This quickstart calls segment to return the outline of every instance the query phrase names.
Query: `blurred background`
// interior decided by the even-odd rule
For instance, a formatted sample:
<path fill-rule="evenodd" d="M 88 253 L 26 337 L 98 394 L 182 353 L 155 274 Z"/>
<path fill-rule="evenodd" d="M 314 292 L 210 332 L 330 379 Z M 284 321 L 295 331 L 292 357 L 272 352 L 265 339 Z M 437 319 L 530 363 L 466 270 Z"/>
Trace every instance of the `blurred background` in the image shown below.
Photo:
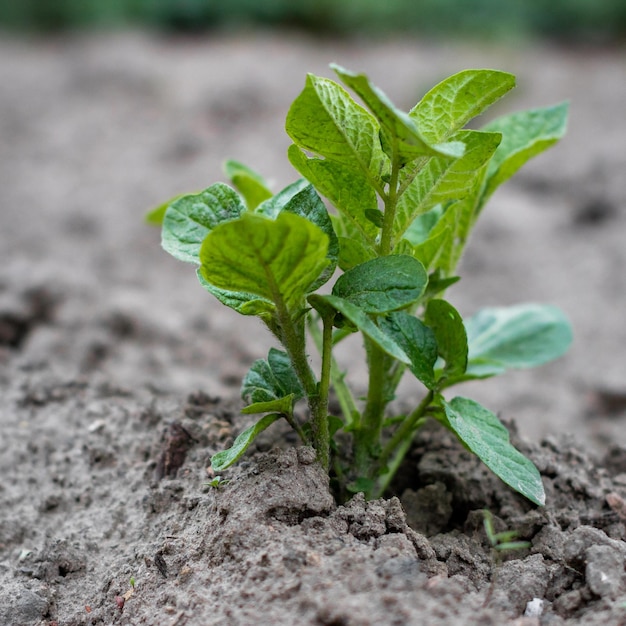
<path fill-rule="evenodd" d="M 296 28 L 328 35 L 364 34 L 382 36 L 401 33 L 425 34 L 432 36 L 490 37 L 505 40 L 532 37 L 544 37 L 575 44 L 609 44 L 623 40 L 626 30 L 626 3 L 621 0 L 553 0 L 548 3 L 541 0 L 313 0 L 218 0 L 1 0 L 0 5 L 0 25 L 11 30 L 48 32 L 68 29 L 138 27 L 179 32 L 199 32 L 208 30 L 263 26 Z"/>
<path fill-rule="evenodd" d="M 146 210 L 178 193 L 198 190 L 224 178 L 220 167 L 226 158 L 242 160 L 270 180 L 276 192 L 297 177 L 286 159 L 285 115 L 309 72 L 332 77 L 329 61 L 369 74 L 397 105 L 407 110 L 440 79 L 468 67 L 491 67 L 515 73 L 519 87 L 490 110 L 488 116 L 570 100 L 571 116 L 567 138 L 525 168 L 495 196 L 480 221 L 461 268 L 462 280 L 448 295 L 464 316 L 482 307 L 533 301 L 557 304 L 572 318 L 575 346 L 563 360 L 535 371 L 513 373 L 460 391 L 517 422 L 523 434 L 535 437 L 566 431 L 603 448 L 613 441 L 626 441 L 626 187 L 623 174 L 626 169 L 626 4 L 625 0 L 195 0 L 0 0 L 0 319 L 28 320 L 18 356 L 4 361 L 24 373 L 45 362 L 44 374 L 65 381 L 75 376 L 99 376 L 127 385 L 183 394 L 199 389 L 236 398 L 239 382 L 253 360 L 265 356 L 271 340 L 254 319 L 241 318 L 212 299 L 198 286 L 193 269 L 161 251 L 158 231 L 143 223 Z M 50 291 L 59 304 L 43 325 L 27 299 L 38 290 Z M 344 365 L 356 367 L 355 386 L 364 384 L 355 346 L 342 357 Z M 403 402 L 416 402 L 421 389 L 409 380 L 401 391 Z"/>

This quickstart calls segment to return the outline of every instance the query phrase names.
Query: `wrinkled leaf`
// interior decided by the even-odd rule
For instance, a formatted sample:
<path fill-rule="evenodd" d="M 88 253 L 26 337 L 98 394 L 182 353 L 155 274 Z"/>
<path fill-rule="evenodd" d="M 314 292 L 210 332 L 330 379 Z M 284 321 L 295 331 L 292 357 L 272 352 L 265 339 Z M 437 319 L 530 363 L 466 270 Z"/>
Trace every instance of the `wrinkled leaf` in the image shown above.
<path fill-rule="evenodd" d="M 422 134 L 427 140 L 435 143 L 445 141 L 455 132 L 463 127 L 470 120 L 481 113 L 515 86 L 515 77 L 511 74 L 495 70 L 471 69 L 462 71 L 446 79 L 431 89 L 409 113 L 416 123 Z"/>
<path fill-rule="evenodd" d="M 406 113 L 396 108 L 386 94 L 370 82 L 367 76 L 363 74 L 356 74 L 335 64 L 330 64 L 332 68 L 347 86 L 357 93 L 382 126 L 384 137 L 383 148 L 388 144 L 396 143 L 399 155 L 405 162 L 422 156 L 441 156 L 446 158 L 462 156 L 463 152 L 463 146 L 456 143 L 437 145 L 432 145 L 423 138 L 414 120 Z M 386 153 L 391 156 L 391 150 Z"/>
<path fill-rule="evenodd" d="M 412 257 L 405 255 L 394 255 L 372 259 L 349 270 L 339 277 L 332 290 L 333 295 L 349 301 L 365 312 L 379 314 L 403 308 L 419 300 L 425 289 L 428 279 L 426 272 L 422 264 Z"/>
<path fill-rule="evenodd" d="M 152 209 L 145 215 L 145 219 L 147 223 L 158 226 L 162 225 L 163 221 L 166 211 L 170 204 L 183 197 L 190 194 L 178 194 L 165 202 Z"/>
<path fill-rule="evenodd" d="M 425 322 L 434 332 L 440 357 L 446 362 L 444 373 L 446 377 L 453 378 L 463 374 L 467 366 L 468 350 L 466 333 L 462 318 L 456 309 L 447 301 L 440 299 L 433 299 L 428 302 L 425 314 Z"/>
<path fill-rule="evenodd" d="M 234 186 L 244 199 L 248 210 L 253 210 L 262 202 L 272 196 L 272 192 L 269 189 L 267 183 L 262 176 L 240 162 L 233 160 L 229 160 L 224 163 L 224 173 L 231 181 Z"/>
<path fill-rule="evenodd" d="M 202 244 L 207 235 L 219 225 L 239 218 L 247 211 L 240 198 L 233 189 L 222 183 L 216 183 L 198 194 L 186 195 L 179 198 L 168 206 L 163 220 L 162 239 L 162 247 L 178 260 L 200 264 L 199 255 Z"/>
<path fill-rule="evenodd" d="M 379 139 L 379 125 L 373 116 L 357 104 L 343 88 L 333 81 L 309 74 L 304 89 L 292 104 L 287 116 L 286 131 L 293 141 L 300 147 L 326 159 L 346 165 L 348 168 L 360 170 L 371 185 L 378 189 L 382 188 L 381 178 L 389 169 L 389 160 L 382 150 Z"/>
<path fill-rule="evenodd" d="M 378 320 L 379 327 L 398 344 L 410 359 L 409 370 L 429 389 L 435 389 L 434 367 L 438 354 L 437 344 L 433 330 L 427 326 L 416 317 L 400 310 Z"/>
<path fill-rule="evenodd" d="M 328 237 L 322 230 L 303 217 L 282 211 L 275 220 L 246 212 L 240 219 L 219 225 L 207 236 L 200 250 L 201 275 L 209 283 L 221 289 L 250 293 L 273 302 L 279 310 L 284 306 L 289 312 L 298 313 L 298 308 L 314 283 L 329 264 L 327 257 Z"/>
<path fill-rule="evenodd" d="M 568 350 L 572 340 L 572 330 L 569 322 L 561 310 L 553 306 L 534 304 L 525 304 L 509 307 L 483 309 L 465 323 L 468 339 L 469 361 L 467 374 L 483 378 L 489 375 L 496 375 L 508 369 L 530 368 L 544 364 L 561 356 Z"/>
<path fill-rule="evenodd" d="M 508 485 L 536 504 L 545 505 L 545 494 L 540 474 L 532 462 L 523 455 L 510 443 L 508 431 L 495 414 L 471 399 L 456 397 L 448 403 L 441 399 L 448 423 L 450 428 L 466 446 L 484 462 L 486 466 Z"/>
<path fill-rule="evenodd" d="M 243 380 L 241 391 L 242 398 L 248 398 L 254 404 L 281 401 L 290 396 L 295 401 L 305 396 L 304 391 L 292 366 L 290 357 L 284 352 L 271 347 L 267 360 L 259 359 L 255 361 Z M 271 409 L 279 412 L 279 408 Z"/>
<path fill-rule="evenodd" d="M 220 472 L 232 465 L 242 456 L 258 435 L 276 421 L 281 418 L 281 415 L 275 414 L 268 414 L 261 418 L 258 422 L 241 433 L 235 440 L 231 447 L 212 456 L 211 461 L 211 467 L 216 472 Z"/>

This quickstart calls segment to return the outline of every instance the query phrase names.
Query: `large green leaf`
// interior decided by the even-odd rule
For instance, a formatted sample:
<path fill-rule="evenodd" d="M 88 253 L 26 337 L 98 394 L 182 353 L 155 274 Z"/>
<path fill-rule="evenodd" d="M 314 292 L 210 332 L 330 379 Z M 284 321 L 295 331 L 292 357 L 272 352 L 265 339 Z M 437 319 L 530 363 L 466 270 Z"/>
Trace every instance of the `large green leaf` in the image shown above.
<path fill-rule="evenodd" d="M 428 141 L 436 143 L 445 141 L 455 132 L 463 127 L 470 120 L 481 113 L 515 86 L 515 77 L 511 74 L 495 70 L 471 69 L 462 71 L 446 79 L 431 89 L 409 113 L 416 123 L 421 133 Z"/>
<path fill-rule="evenodd" d="M 419 300 L 425 289 L 428 279 L 427 274 L 422 264 L 414 258 L 406 255 L 394 255 L 372 259 L 349 270 L 339 277 L 332 290 L 332 294 L 351 302 L 365 312 L 377 314 L 385 313 L 403 308 Z"/>
<path fill-rule="evenodd" d="M 298 379 L 289 357 L 286 353 L 271 347 L 267 359 L 259 359 L 255 361 L 243 380 L 241 391 L 241 396 L 248 399 L 253 403 L 271 402 L 289 396 L 296 400 L 304 397 L 304 391 Z"/>
<path fill-rule="evenodd" d="M 536 504 L 545 505 L 545 495 L 540 474 L 532 462 L 523 455 L 510 443 L 508 431 L 494 413 L 472 400 L 457 396 L 448 403 L 442 397 L 441 401 L 444 409 L 449 427 L 467 447 L 483 461 L 487 467 L 508 485 Z"/>
<path fill-rule="evenodd" d="M 304 89 L 292 104 L 287 116 L 286 131 L 293 141 L 301 148 L 329 160 L 338 162 L 361 171 L 371 185 L 382 190 L 382 176 L 389 171 L 389 161 L 382 149 L 379 138 L 380 127 L 373 116 L 357 104 L 343 88 L 333 81 L 309 74 Z"/>
<path fill-rule="evenodd" d="M 211 467 L 216 472 L 220 472 L 232 465 L 242 456 L 258 435 L 276 421 L 282 417 L 280 414 L 268 414 L 261 418 L 258 422 L 241 433 L 235 440 L 231 447 L 212 456 L 211 461 Z"/>
<path fill-rule="evenodd" d="M 202 243 L 208 234 L 219 225 L 237 219 L 247 211 L 240 197 L 233 189 L 222 183 L 217 183 L 197 194 L 186 195 L 177 199 L 168 206 L 163 219 L 162 238 L 162 245 L 164 249 L 178 259 L 187 262 L 200 264 L 199 255 Z"/>
<path fill-rule="evenodd" d="M 329 280 L 335 270 L 339 256 L 339 243 L 326 207 L 313 186 L 305 178 L 293 183 L 271 198 L 258 206 L 256 213 L 276 218 L 280 212 L 292 213 L 305 218 L 310 222 L 320 228 L 328 236 L 328 244 L 327 257 L 329 264 L 309 289 L 314 290 Z"/>
<path fill-rule="evenodd" d="M 468 354 L 467 337 L 462 318 L 456 309 L 447 301 L 440 299 L 433 299 L 428 302 L 425 313 L 425 322 L 434 332 L 437 343 L 439 355 L 446 362 L 444 374 L 447 378 L 454 378 L 463 374 L 466 370 Z"/>
<path fill-rule="evenodd" d="M 376 343 L 382 350 L 405 364 L 410 365 L 411 360 L 398 344 L 388 335 L 378 327 L 366 312 L 348 300 L 334 295 L 320 296 L 322 295 L 313 294 L 308 297 L 309 302 L 316 310 L 323 311 L 328 304 L 345 317 L 366 336 Z"/>
<path fill-rule="evenodd" d="M 468 339 L 469 361 L 466 376 L 483 377 L 498 374 L 507 369 L 529 368 L 541 365 L 562 356 L 568 349 L 572 340 L 572 330 L 569 322 L 561 310 L 553 306 L 534 304 L 525 304 L 509 307 L 483 309 L 465 322 Z"/>
<path fill-rule="evenodd" d="M 396 108 L 388 97 L 379 88 L 372 84 L 366 75 L 354 73 L 335 64 L 331 64 L 332 68 L 346 85 L 357 93 L 381 125 L 384 138 L 383 147 L 395 145 L 400 157 L 404 162 L 423 156 L 439 156 L 447 158 L 456 158 L 463 154 L 464 146 L 457 142 L 447 144 L 433 145 L 422 137 L 414 120 L 406 113 Z M 390 149 L 387 153 L 391 158 L 392 154 Z"/>
<path fill-rule="evenodd" d="M 428 389 L 435 389 L 434 367 L 438 354 L 437 344 L 433 330 L 427 326 L 416 317 L 403 311 L 399 311 L 380 318 L 378 322 L 379 327 L 398 344 L 410 359 L 409 369 Z"/>
<path fill-rule="evenodd" d="M 299 314 L 305 296 L 327 266 L 328 236 L 318 227 L 305 218 L 291 213 L 281 212 L 275 220 L 246 212 L 240 219 L 222 224 L 213 230 L 205 239 L 200 251 L 201 275 L 209 283 L 219 288 L 253 294 L 273 302 L 279 310 L 285 306 L 289 312 Z"/>
<path fill-rule="evenodd" d="M 462 157 L 454 161 L 432 158 L 419 170 L 412 180 L 410 171 L 402 175 L 409 177 L 404 188 L 404 178 L 401 179 L 401 195 L 398 202 L 393 231 L 395 241 L 399 240 L 417 217 L 439 204 L 462 199 L 469 194 L 475 185 L 476 180 L 485 165 L 495 153 L 501 138 L 500 134 L 466 130 L 456 132 L 454 136 L 466 145 L 466 152 Z"/>
<path fill-rule="evenodd" d="M 498 118 L 484 127 L 486 131 L 502 133 L 503 138 L 490 164 L 487 176 L 487 183 L 481 201 L 482 206 L 496 188 L 516 173 L 528 160 L 542 152 L 557 142 L 564 134 L 566 130 L 568 111 L 568 103 L 563 103 L 555 106 L 524 111 Z"/>
<path fill-rule="evenodd" d="M 334 205 L 344 218 L 350 221 L 367 241 L 373 242 L 379 230 L 365 217 L 365 210 L 377 208 L 377 201 L 376 192 L 368 183 L 367 177 L 359 171 L 333 161 L 315 158 L 309 158 L 293 143 L 288 150 L 288 156 L 291 163 L 296 169 L 301 174 L 322 194 Z"/>
<path fill-rule="evenodd" d="M 248 210 L 253 210 L 262 202 L 272 196 L 266 181 L 259 174 L 243 164 L 234 160 L 227 160 L 224 165 L 224 172 L 244 199 L 247 206 Z"/>

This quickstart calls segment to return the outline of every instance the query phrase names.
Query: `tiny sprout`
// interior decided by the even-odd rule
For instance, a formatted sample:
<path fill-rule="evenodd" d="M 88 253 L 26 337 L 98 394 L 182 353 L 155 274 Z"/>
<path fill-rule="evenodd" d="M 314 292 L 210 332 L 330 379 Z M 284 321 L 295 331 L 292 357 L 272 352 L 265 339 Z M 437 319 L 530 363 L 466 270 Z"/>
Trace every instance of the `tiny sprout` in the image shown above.
<path fill-rule="evenodd" d="M 215 477 L 209 482 L 204 483 L 204 485 L 217 489 L 219 489 L 224 486 L 230 482 L 229 480 L 225 479 L 224 479 L 219 475 Z"/>

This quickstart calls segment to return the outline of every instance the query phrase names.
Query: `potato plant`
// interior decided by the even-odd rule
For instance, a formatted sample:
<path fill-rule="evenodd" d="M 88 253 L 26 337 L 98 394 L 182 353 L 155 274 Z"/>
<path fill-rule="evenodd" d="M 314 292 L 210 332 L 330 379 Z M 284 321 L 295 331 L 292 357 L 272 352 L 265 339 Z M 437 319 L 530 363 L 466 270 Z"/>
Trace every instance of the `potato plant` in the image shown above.
<path fill-rule="evenodd" d="M 501 117 L 474 131 L 465 125 L 515 86 L 514 75 L 494 70 L 466 70 L 451 76 L 431 89 L 408 113 L 400 110 L 366 76 L 332 65 L 337 77 L 363 102 L 359 105 L 344 87 L 331 79 L 310 75 L 287 115 L 286 131 L 293 142 L 287 156 L 302 178 L 273 195 L 261 175 L 233 160 L 224 169 L 233 186 L 217 183 L 198 193 L 180 196 L 152 211 L 149 219 L 162 224 L 162 245 L 173 257 L 196 265 L 199 283 L 222 303 L 243 315 L 257 316 L 279 343 L 265 358 L 255 361 L 243 381 L 244 414 L 258 414 L 261 419 L 238 436 L 231 447 L 212 456 L 212 468 L 219 473 L 237 461 L 259 433 L 279 419 L 287 420 L 305 444 L 315 447 L 319 463 L 333 475 L 341 493 L 363 491 L 369 498 L 381 496 L 397 472 L 417 430 L 430 418 L 447 428 L 509 486 L 540 506 L 546 499 L 536 466 L 509 443 L 509 433 L 493 412 L 465 397 L 448 398 L 448 389 L 466 381 L 491 377 L 511 369 L 538 366 L 564 354 L 572 340 L 569 323 L 557 308 L 535 304 L 483 309 L 465 321 L 444 295 L 459 278 L 456 269 L 474 225 L 493 192 L 531 158 L 557 142 L 566 129 L 567 104 L 524 111 Z M 352 333 L 361 333 L 369 373 L 366 398 L 356 399 L 334 357 L 335 349 Z M 412 376 L 423 388 L 423 399 L 404 415 L 391 415 L 389 406 L 404 375 Z M 314 346 L 321 354 L 321 367 L 315 372 L 308 354 Z M 329 415 L 329 396 L 333 392 L 341 411 Z M 295 411 L 297 403 L 306 403 L 306 411 Z"/>

